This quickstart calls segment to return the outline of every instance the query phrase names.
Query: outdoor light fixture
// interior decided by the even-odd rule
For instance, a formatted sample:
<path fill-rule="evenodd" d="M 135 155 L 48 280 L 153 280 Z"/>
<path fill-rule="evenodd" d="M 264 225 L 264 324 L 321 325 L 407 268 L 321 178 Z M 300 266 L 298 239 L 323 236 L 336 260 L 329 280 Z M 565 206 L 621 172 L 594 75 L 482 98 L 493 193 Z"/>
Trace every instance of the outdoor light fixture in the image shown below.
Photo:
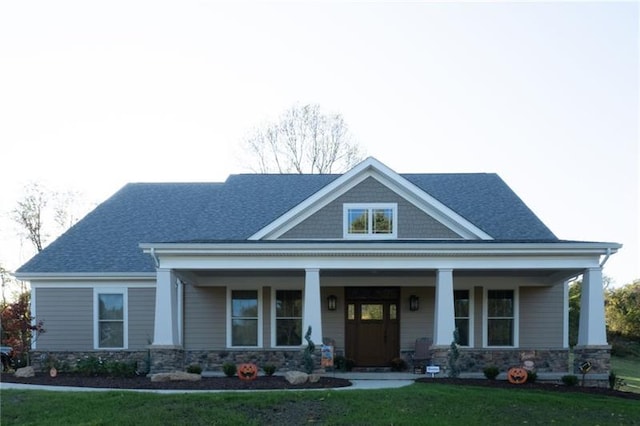
<path fill-rule="evenodd" d="M 409 307 L 411 311 L 417 311 L 419 308 L 419 297 L 415 295 L 411 295 L 409 299 Z"/>
<path fill-rule="evenodd" d="M 333 311 L 335 311 L 337 307 L 337 297 L 334 295 L 330 295 L 327 299 L 327 304 L 328 310 Z"/>

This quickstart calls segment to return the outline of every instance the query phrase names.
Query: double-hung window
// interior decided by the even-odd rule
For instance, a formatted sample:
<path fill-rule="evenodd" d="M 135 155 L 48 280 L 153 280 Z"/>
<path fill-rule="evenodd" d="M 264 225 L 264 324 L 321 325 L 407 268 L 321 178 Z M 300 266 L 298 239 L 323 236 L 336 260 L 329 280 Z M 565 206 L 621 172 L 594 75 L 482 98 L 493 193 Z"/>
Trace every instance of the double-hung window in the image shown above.
<path fill-rule="evenodd" d="M 347 203 L 343 205 L 343 215 L 344 229 L 343 233 L 345 238 L 376 238 L 381 239 L 397 237 L 397 204 L 393 203 L 377 203 L 365 204 Z"/>
<path fill-rule="evenodd" d="M 487 290 L 487 346 L 515 346 L 516 314 L 516 300 L 514 290 Z"/>
<path fill-rule="evenodd" d="M 94 345 L 96 349 L 122 349 L 126 348 L 128 344 L 127 319 L 127 297 L 126 289 L 105 288 L 103 289 L 96 288 L 94 291 Z"/>
<path fill-rule="evenodd" d="M 469 290 L 454 290 L 454 302 L 455 326 L 458 331 L 458 344 L 465 346 L 469 346 L 470 338 L 470 301 Z"/>
<path fill-rule="evenodd" d="M 229 346 L 234 347 L 254 347 L 261 346 L 261 323 L 260 310 L 261 298 L 258 290 L 230 290 L 230 296 L 229 300 L 230 306 L 230 338 L 228 342 Z"/>
<path fill-rule="evenodd" d="M 302 343 L 302 307 L 303 303 L 301 290 L 275 290 L 275 334 L 275 346 L 300 346 Z"/>

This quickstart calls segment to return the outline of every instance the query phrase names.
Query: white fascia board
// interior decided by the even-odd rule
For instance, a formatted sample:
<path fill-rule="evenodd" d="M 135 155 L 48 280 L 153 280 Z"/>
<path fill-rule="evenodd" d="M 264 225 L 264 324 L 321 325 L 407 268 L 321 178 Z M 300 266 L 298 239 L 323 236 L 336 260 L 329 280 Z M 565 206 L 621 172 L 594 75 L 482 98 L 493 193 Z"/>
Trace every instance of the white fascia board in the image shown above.
<path fill-rule="evenodd" d="M 447 243 L 351 243 L 284 243 L 164 244 L 140 244 L 143 251 L 149 254 L 153 248 L 162 268 L 183 269 L 293 269 L 303 268 L 342 269 L 433 269 L 442 268 L 465 269 L 515 269 L 519 268 L 538 269 L 554 268 L 565 269 L 598 267 L 601 256 L 615 253 L 621 245 L 612 243 L 468 243 L 461 244 Z"/>
<path fill-rule="evenodd" d="M 269 240 L 276 239 L 286 232 L 302 222 L 321 208 L 356 186 L 369 177 L 373 177 L 393 190 L 413 204 L 445 225 L 464 238 L 473 239 L 492 240 L 492 237 L 452 210 L 374 158 L 369 157 L 353 168 L 271 223 L 248 238 L 250 240 Z"/>
<path fill-rule="evenodd" d="M 22 281 L 28 281 L 32 282 L 39 281 L 90 281 L 94 282 L 99 281 L 110 281 L 114 280 L 123 281 L 138 281 L 155 280 L 156 272 L 143 272 L 139 273 L 133 272 L 124 272 L 120 273 L 116 272 L 102 273 L 97 272 L 87 273 L 84 272 L 80 273 L 60 272 L 58 273 L 19 273 L 15 274 L 15 278 Z"/>

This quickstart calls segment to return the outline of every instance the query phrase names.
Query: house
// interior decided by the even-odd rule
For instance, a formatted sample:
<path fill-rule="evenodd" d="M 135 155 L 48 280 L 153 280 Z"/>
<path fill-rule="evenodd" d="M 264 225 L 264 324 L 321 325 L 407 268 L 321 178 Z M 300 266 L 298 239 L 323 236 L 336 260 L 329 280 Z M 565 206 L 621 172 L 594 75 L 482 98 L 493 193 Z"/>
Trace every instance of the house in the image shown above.
<path fill-rule="evenodd" d="M 431 362 L 444 368 L 454 329 L 458 329 L 462 371 L 477 372 L 492 364 L 504 369 L 531 361 L 540 372 L 570 372 L 568 335 L 568 280 L 583 275 L 583 286 L 579 338 L 574 354 L 576 364 L 589 359 L 594 372 L 609 372 L 609 349 L 605 332 L 602 266 L 621 246 L 615 243 L 559 240 L 496 174 L 398 174 L 372 157 L 342 175 L 232 175 L 223 183 L 134 183 L 125 186 L 16 272 L 18 279 L 31 281 L 33 318 L 44 321 L 47 332 L 36 341 L 33 360 L 49 355 L 71 362 L 88 355 L 150 362 L 151 372 L 181 369 L 194 362 L 213 372 L 225 362 L 275 363 L 282 370 L 300 368 L 305 331 L 312 327 L 311 341 L 330 343 L 336 352 L 363 367 L 383 367 L 399 356 L 411 363 L 417 339 L 429 338 Z"/>

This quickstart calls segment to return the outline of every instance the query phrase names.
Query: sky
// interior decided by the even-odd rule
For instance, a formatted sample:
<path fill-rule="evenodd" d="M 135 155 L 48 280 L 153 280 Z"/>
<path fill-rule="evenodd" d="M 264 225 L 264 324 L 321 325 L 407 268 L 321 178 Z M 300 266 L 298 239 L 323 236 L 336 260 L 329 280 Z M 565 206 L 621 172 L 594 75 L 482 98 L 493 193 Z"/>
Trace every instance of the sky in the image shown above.
<path fill-rule="evenodd" d="M 617 242 L 625 246 L 607 261 L 604 271 L 619 286 L 640 278 L 638 141 L 639 127 L 639 7 L 637 2 L 392 2 L 138 1 L 35 1 L 0 4 L 0 264 L 13 271 L 34 254 L 28 243 L 21 241 L 9 215 L 29 182 L 40 182 L 55 191 L 78 191 L 90 205 L 102 202 L 128 182 L 224 181 L 229 174 L 249 172 L 240 142 L 255 128 L 273 120 L 293 104 L 318 103 L 326 112 L 342 114 L 360 148 L 398 173 L 490 172 L 499 174 L 560 239 Z"/>

